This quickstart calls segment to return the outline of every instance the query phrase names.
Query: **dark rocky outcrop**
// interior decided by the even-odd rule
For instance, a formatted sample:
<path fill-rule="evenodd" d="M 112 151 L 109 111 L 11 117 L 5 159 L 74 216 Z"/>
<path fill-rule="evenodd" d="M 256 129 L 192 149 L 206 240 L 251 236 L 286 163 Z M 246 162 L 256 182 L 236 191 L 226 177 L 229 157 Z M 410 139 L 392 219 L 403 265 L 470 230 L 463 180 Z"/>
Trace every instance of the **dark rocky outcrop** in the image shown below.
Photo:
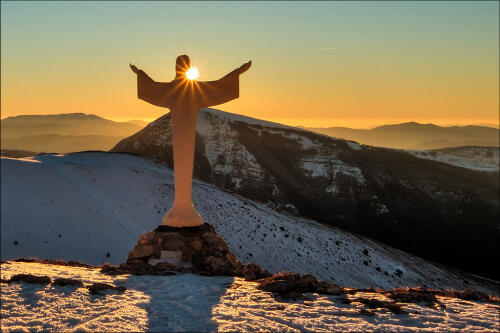
<path fill-rule="evenodd" d="M 24 282 L 34 284 L 49 284 L 51 283 L 51 279 L 47 276 L 37 276 L 30 274 L 15 274 L 17 275 L 13 275 L 10 279 L 9 282 Z"/>
<path fill-rule="evenodd" d="M 121 292 L 123 293 L 126 289 L 126 287 L 122 286 L 114 286 L 109 284 L 103 283 L 94 283 L 86 288 L 90 289 L 89 290 L 90 294 L 95 295 L 102 295 L 102 293 L 101 292 L 105 290 L 109 290 Z"/>
<path fill-rule="evenodd" d="M 70 285 L 71 286 L 75 286 L 82 287 L 83 285 L 82 281 L 76 279 L 66 278 L 56 278 L 53 282 L 54 285 L 62 286 L 66 286 Z"/>
<path fill-rule="evenodd" d="M 486 303 L 500 304 L 500 297 L 490 295 L 480 292 L 467 289 L 463 290 L 439 290 L 420 287 L 415 287 L 413 288 L 397 288 L 389 290 L 383 292 L 386 296 L 398 302 L 409 303 L 415 303 L 424 302 L 433 303 L 438 302 L 436 296 L 455 298 L 464 300 L 485 302 Z"/>
<path fill-rule="evenodd" d="M 73 260 L 67 261 L 59 259 L 49 259 L 29 258 L 18 258 L 20 259 L 15 259 L 11 261 L 17 262 L 36 263 L 43 264 L 47 264 L 63 266 L 77 267 L 94 268 L 98 267 L 99 266 L 94 266 L 83 263 L 77 260 Z"/>
<path fill-rule="evenodd" d="M 118 266 L 106 265 L 102 267 L 101 272 L 112 275 L 125 273 L 139 275 L 170 275 L 174 272 L 191 273 L 213 276 L 217 275 L 224 276 L 239 276 L 251 280 L 262 278 L 271 275 L 266 271 L 254 264 L 244 265 L 239 262 L 235 255 L 231 252 L 226 243 L 216 232 L 212 225 L 206 223 L 200 226 L 178 228 L 161 225 L 153 231 L 140 235 L 137 245 L 128 254 L 127 262 Z"/>
<path fill-rule="evenodd" d="M 296 273 L 280 273 L 269 277 L 260 279 L 256 282 L 260 283 L 257 288 L 261 290 L 272 292 L 279 294 L 288 294 L 292 293 L 296 294 L 300 294 L 308 292 L 312 292 L 330 295 L 339 295 L 344 293 L 342 289 L 338 285 L 317 280 L 313 275 L 303 275 Z"/>
<path fill-rule="evenodd" d="M 402 309 L 401 305 L 398 304 L 392 301 L 384 301 L 373 298 L 369 298 L 361 297 L 350 301 L 350 303 L 354 302 L 358 302 L 363 304 L 367 306 L 372 309 L 383 308 L 388 310 L 394 313 L 395 314 L 408 314 L 408 312 Z"/>

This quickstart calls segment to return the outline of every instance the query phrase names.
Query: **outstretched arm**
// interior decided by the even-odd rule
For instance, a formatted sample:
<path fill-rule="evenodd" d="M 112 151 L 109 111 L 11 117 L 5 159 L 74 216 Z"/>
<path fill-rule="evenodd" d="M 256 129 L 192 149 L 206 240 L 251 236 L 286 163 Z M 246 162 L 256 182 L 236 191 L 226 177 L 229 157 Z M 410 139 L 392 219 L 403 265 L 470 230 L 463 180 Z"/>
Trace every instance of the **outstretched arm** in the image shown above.
<path fill-rule="evenodd" d="M 225 76 L 228 76 L 236 74 L 240 75 L 247 71 L 251 66 L 252 65 L 252 61 L 249 61 L 238 68 L 234 70 Z"/>
<path fill-rule="evenodd" d="M 201 92 L 198 105 L 200 108 L 203 107 L 213 106 L 225 103 L 239 97 L 239 76 L 248 70 L 253 62 L 249 61 L 226 75 L 220 79 L 215 81 L 197 82 L 198 88 Z"/>
<path fill-rule="evenodd" d="M 139 70 L 135 65 L 129 64 L 132 71 L 136 74 L 138 74 Z"/>
<path fill-rule="evenodd" d="M 136 74 L 141 75 L 145 75 L 145 77 L 146 77 L 150 80 L 154 82 L 155 82 L 152 78 L 147 75 L 143 70 L 137 68 L 135 65 L 129 64 L 132 71 Z"/>
<path fill-rule="evenodd" d="M 147 75 L 144 71 L 139 69 L 135 65 L 130 64 L 131 69 L 137 76 L 137 86 L 138 98 L 156 106 L 165 107 L 169 108 L 170 96 L 170 92 L 171 90 L 170 83 L 164 83 L 155 81 Z"/>
<path fill-rule="evenodd" d="M 238 70 L 240 75 L 247 71 L 251 66 L 252 65 L 252 61 L 250 59 L 250 61 L 246 63 L 241 66 L 240 67 Z"/>

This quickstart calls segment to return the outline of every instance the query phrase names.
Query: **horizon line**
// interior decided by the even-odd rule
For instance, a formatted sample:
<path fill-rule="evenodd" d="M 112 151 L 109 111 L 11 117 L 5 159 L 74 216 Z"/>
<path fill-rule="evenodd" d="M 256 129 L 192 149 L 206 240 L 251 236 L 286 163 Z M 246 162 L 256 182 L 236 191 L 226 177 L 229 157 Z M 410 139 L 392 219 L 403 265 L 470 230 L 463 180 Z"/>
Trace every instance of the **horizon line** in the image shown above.
<path fill-rule="evenodd" d="M 365 120 L 361 119 L 340 119 L 332 118 L 328 119 L 322 118 L 260 118 L 253 116 L 248 116 L 244 114 L 234 113 L 256 119 L 273 122 L 294 127 L 319 128 L 344 127 L 354 129 L 370 129 L 381 126 L 388 125 L 395 125 L 409 123 L 415 123 L 423 125 L 436 125 L 441 127 L 466 126 L 480 126 L 500 129 L 500 121 L 477 120 L 473 121 L 455 120 L 447 120 L 445 121 L 436 119 L 427 121 L 406 119 L 398 120 L 392 119 L 388 120 L 372 119 Z M 13 117 L 28 116 L 49 116 L 74 115 L 78 114 L 92 116 L 96 116 L 108 120 L 119 122 L 142 121 L 148 123 L 152 122 L 161 117 L 161 116 L 155 118 L 147 117 L 108 117 L 94 113 L 74 112 L 66 113 L 53 113 L 21 114 L 9 116 L 0 119 L 0 121 Z M 225 112 L 227 111 L 216 109 Z"/>

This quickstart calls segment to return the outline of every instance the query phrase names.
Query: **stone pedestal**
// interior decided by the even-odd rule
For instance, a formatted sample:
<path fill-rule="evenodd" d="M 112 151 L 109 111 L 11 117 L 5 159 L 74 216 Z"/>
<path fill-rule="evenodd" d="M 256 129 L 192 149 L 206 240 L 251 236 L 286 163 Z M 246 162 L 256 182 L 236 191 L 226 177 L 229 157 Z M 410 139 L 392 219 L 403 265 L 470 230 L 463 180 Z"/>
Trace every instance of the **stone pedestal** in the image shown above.
<path fill-rule="evenodd" d="M 242 265 L 230 250 L 225 242 L 216 232 L 212 225 L 205 223 L 203 225 L 192 227 L 184 227 L 180 228 L 161 225 L 153 231 L 140 235 L 138 242 L 134 248 L 129 252 L 127 262 L 118 267 L 108 266 L 102 270 L 112 274 L 128 273 L 135 274 L 168 275 L 174 272 L 193 273 L 202 275 L 237 276 L 253 280 L 271 275 L 259 266 L 254 264 Z"/>

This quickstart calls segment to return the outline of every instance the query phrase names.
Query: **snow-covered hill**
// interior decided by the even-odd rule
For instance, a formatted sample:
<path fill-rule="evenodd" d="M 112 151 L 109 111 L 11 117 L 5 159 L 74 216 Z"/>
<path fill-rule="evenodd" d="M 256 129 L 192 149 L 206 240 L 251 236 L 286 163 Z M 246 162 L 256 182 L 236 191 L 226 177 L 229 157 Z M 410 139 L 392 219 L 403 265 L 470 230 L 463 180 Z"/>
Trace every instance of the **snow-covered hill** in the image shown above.
<path fill-rule="evenodd" d="M 1 260 L 26 257 L 78 260 L 91 264 L 111 263 L 118 264 L 125 261 L 127 253 L 135 245 L 138 235 L 156 228 L 174 198 L 173 171 L 150 160 L 126 154 L 93 152 L 64 155 L 41 155 L 36 157 L 16 159 L 1 158 Z M 205 221 L 214 225 L 217 231 L 227 242 L 232 251 L 244 263 L 253 262 L 272 272 L 287 271 L 312 274 L 323 280 L 346 286 L 365 287 L 427 286 L 433 288 L 471 288 L 496 294 L 496 285 L 475 277 L 440 267 L 408 254 L 335 228 L 326 227 L 313 221 L 284 214 L 231 193 L 195 180 L 193 191 L 194 202 Z"/>
<path fill-rule="evenodd" d="M 473 170 L 482 171 L 499 171 L 500 164 L 499 147 L 485 147 L 466 146 L 462 147 L 458 147 L 430 150 L 418 151 L 420 150 L 408 150 L 409 153 L 417 157 L 425 159 L 433 160 Z"/>
<path fill-rule="evenodd" d="M 197 178 L 256 201 L 271 204 L 276 208 L 363 235 L 408 252 L 454 267 L 499 279 L 499 273 L 481 253 L 490 253 L 500 262 L 500 245 L 497 240 L 500 236 L 498 192 L 499 188 L 498 173 L 480 172 L 413 156 L 405 151 L 366 146 L 296 128 L 208 108 L 198 111 L 194 174 Z M 112 151 L 133 153 L 172 166 L 172 154 L 170 114 L 166 114 L 135 134 L 117 144 Z"/>
<path fill-rule="evenodd" d="M 302 299 L 286 301 L 267 292 L 256 289 L 256 283 L 229 277 L 206 277 L 189 274 L 169 276 L 109 276 L 100 273 L 98 269 L 15 262 L 2 263 L 1 274 L 4 280 L 16 274 L 29 274 L 49 276 L 52 280 L 60 277 L 77 279 L 88 285 L 97 282 L 106 283 L 128 288 L 123 294 L 111 292 L 103 296 L 91 295 L 85 287 L 28 284 L 24 283 L 1 284 L 1 309 L 2 331 L 62 331 L 137 332 L 141 331 L 164 332 L 275 332 L 279 331 L 296 332 L 370 331 L 437 332 L 498 332 L 500 328 L 498 318 L 499 305 L 447 297 L 437 297 L 438 302 L 431 304 L 423 303 L 398 303 L 407 314 L 396 314 L 382 308 L 371 309 L 355 299 L 368 298 L 375 301 L 391 301 L 386 296 L 372 292 L 360 292 L 350 295 L 331 296 L 308 293 Z"/>

